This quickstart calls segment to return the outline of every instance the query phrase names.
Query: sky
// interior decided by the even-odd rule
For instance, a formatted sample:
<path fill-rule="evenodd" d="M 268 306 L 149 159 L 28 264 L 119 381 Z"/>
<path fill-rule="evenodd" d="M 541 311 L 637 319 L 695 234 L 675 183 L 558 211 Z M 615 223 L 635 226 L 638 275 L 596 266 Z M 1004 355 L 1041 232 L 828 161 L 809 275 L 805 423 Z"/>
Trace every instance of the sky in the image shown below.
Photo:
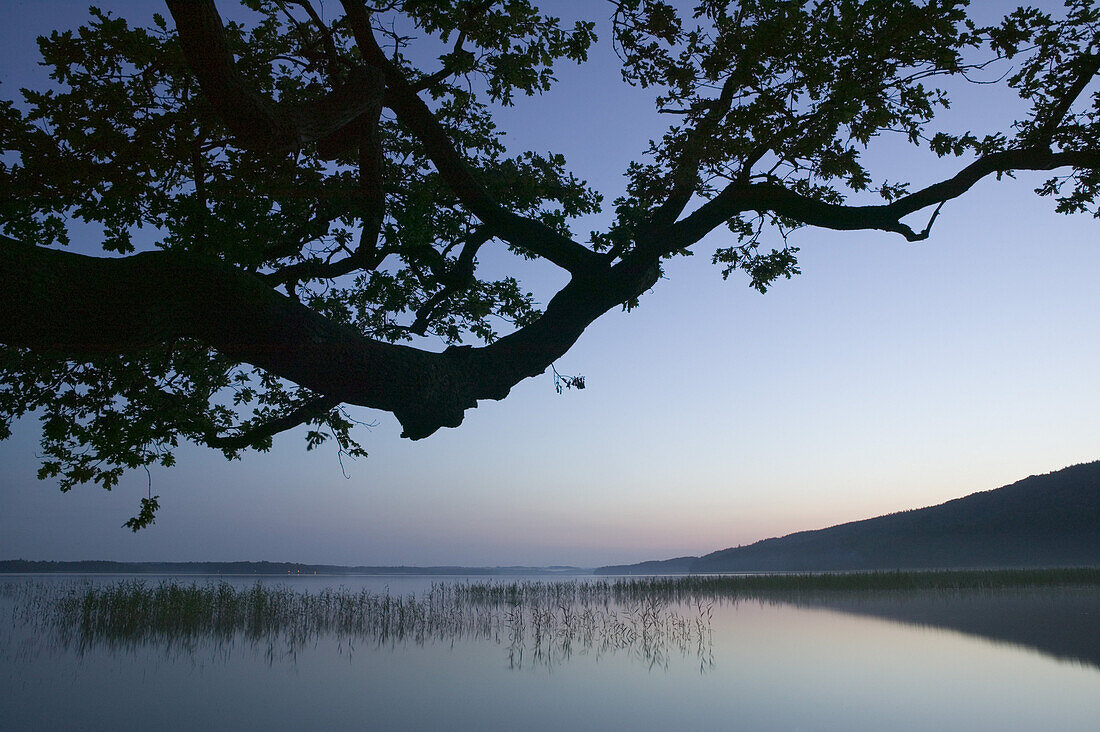
<path fill-rule="evenodd" d="M 38 422 L 24 419 L 0 448 L 0 559 L 163 561 L 271 560 L 356 565 L 599 565 L 704 553 L 761 539 L 929 505 L 1100 457 L 1100 239 L 1094 218 L 1054 214 L 1052 202 L 1032 192 L 1043 176 L 1021 175 L 1015 180 L 987 180 L 944 208 L 928 241 L 913 245 L 889 234 L 801 230 L 794 235 L 803 273 L 759 295 L 737 274 L 724 282 L 709 253 L 730 243 L 715 233 L 696 246 L 696 257 L 675 259 L 634 312 L 608 312 L 556 366 L 562 374 L 584 374 L 588 388 L 559 395 L 549 374 L 520 383 L 502 402 L 481 402 L 462 425 L 417 442 L 399 439 L 400 427 L 390 414 L 357 408 L 352 414 L 376 425 L 359 435 L 370 457 L 341 463 L 334 448 L 306 452 L 301 431 L 281 435 L 271 451 L 228 463 L 216 450 L 180 448 L 177 467 L 128 474 L 111 493 L 89 485 L 61 495 L 55 483 L 35 479 Z M 568 19 L 597 6 L 601 43 L 586 66 L 561 65 L 554 90 L 502 111 L 497 120 L 512 150 L 562 151 L 575 172 L 612 200 L 624 187 L 623 170 L 665 126 L 646 91 L 621 85 L 603 8 L 588 2 L 542 2 Z M 0 32 L 0 95 L 11 99 L 19 87 L 43 83 L 33 38 L 52 29 L 74 27 L 86 18 L 85 2 L 8 2 Z M 968 86 L 943 120 L 949 130 L 1005 128 L 1013 120 L 1020 101 L 991 87 Z M 953 174 L 953 165 L 885 139 L 867 151 L 873 172 L 921 185 Z M 150 488 L 162 503 L 155 526 L 135 534 L 121 527 Z M 524 282 L 544 304 L 562 282 L 558 272 L 524 263 Z M 156 3 L 100 1 L 99 6 L 135 20 L 150 18 Z M 489 252 L 482 261 L 487 272 L 517 268 L 514 258 Z M 979 3 L 982 14 L 1008 7 L 999 1 Z M 578 227 L 581 232 L 608 222 L 606 214 Z"/>

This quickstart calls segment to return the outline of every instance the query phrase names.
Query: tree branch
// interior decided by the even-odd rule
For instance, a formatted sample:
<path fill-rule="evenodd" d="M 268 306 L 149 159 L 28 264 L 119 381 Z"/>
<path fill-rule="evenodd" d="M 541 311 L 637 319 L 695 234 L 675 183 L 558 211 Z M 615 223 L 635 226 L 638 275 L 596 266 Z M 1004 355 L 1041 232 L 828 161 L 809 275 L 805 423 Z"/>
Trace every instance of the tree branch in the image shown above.
<path fill-rule="evenodd" d="M 381 76 L 375 71 L 359 68 L 344 86 L 313 102 L 291 105 L 279 105 L 250 88 L 238 71 L 227 43 L 224 27 L 213 0 L 165 0 L 176 23 L 184 56 L 198 80 L 204 94 L 243 147 L 259 151 L 293 151 L 336 132 L 379 103 L 384 88 Z"/>
<path fill-rule="evenodd" d="M 255 425 L 234 435 L 204 434 L 201 441 L 206 445 L 213 448 L 233 451 L 251 447 L 262 441 L 324 415 L 340 404 L 338 400 L 322 396 L 310 400 L 284 415 Z"/>
<path fill-rule="evenodd" d="M 1072 105 L 1082 93 L 1095 76 L 1100 72 L 1100 53 L 1095 53 L 1082 56 L 1077 61 L 1080 67 L 1073 82 L 1053 107 L 1047 110 L 1047 114 L 1037 117 L 1035 131 L 1037 144 L 1049 144 L 1058 126 L 1068 113 Z"/>
<path fill-rule="evenodd" d="M 667 198 L 650 216 L 648 223 L 651 229 L 658 229 L 672 223 L 682 213 L 696 190 L 701 159 L 701 152 L 707 138 L 711 136 L 715 127 L 730 110 L 736 85 L 732 74 L 723 84 L 719 97 L 710 102 L 708 111 L 702 117 L 695 129 L 689 132 L 685 141 L 682 154 L 678 157 L 676 166 L 672 174 L 673 186 Z"/>
<path fill-rule="evenodd" d="M 333 221 L 339 216 L 339 212 L 333 209 L 326 209 L 317 213 L 314 217 L 296 227 L 285 237 L 267 247 L 261 255 L 264 260 L 275 260 L 298 256 L 305 245 L 310 242 L 321 238 L 327 234 Z"/>
<path fill-rule="evenodd" d="M 119 258 L 97 258 L 26 244 L 0 234 L 0 343 L 72 360 L 90 360 L 107 354 L 136 353 L 181 339 L 193 339 L 238 362 L 248 363 L 333 400 L 392 412 L 404 427 L 403 437 L 425 438 L 441 427 L 458 427 L 466 409 L 476 407 L 478 399 L 503 399 L 518 381 L 541 373 L 573 345 L 587 326 L 601 315 L 651 286 L 657 279 L 657 267 L 622 262 L 597 279 L 574 278 L 552 299 L 539 320 L 483 348 L 458 347 L 435 353 L 367 338 L 349 327 L 334 322 L 268 287 L 262 278 L 245 273 L 217 259 L 179 252 L 155 251 Z"/>
<path fill-rule="evenodd" d="M 392 109 L 400 120 L 421 143 L 444 181 L 466 207 L 485 224 L 493 228 L 494 235 L 517 247 L 546 259 L 574 274 L 591 274 L 607 268 L 607 259 L 552 229 L 541 222 L 518 215 L 503 208 L 477 181 L 472 170 L 431 111 L 410 86 L 399 69 L 386 56 L 375 40 L 368 11 L 361 0 L 342 0 L 356 42 L 367 63 L 384 72 L 386 83 L 385 105 Z"/>
<path fill-rule="evenodd" d="M 444 64 L 442 68 L 432 74 L 427 76 L 420 80 L 414 85 L 410 87 L 415 94 L 428 89 L 452 75 L 455 71 L 451 66 Z M 466 37 L 466 31 L 460 31 L 453 46 L 451 55 L 456 56 L 463 52 L 463 47 Z"/>
<path fill-rule="evenodd" d="M 327 64 L 327 72 L 330 78 L 336 78 L 337 71 L 341 60 L 338 53 L 332 31 L 324 22 L 314 8 L 309 0 L 287 0 L 289 3 L 303 8 L 319 32 L 324 49 L 324 53 Z M 309 40 L 302 33 L 304 40 Z M 288 12 L 289 17 L 293 18 Z"/>
<path fill-rule="evenodd" d="M 483 226 L 472 232 L 463 247 L 452 269 L 447 275 L 444 286 L 417 309 L 415 321 L 408 327 L 410 332 L 423 336 L 438 306 L 452 295 L 469 288 L 474 279 L 474 259 L 479 248 L 493 237 L 487 226 Z"/>
<path fill-rule="evenodd" d="M 329 262 L 312 259 L 288 265 L 274 272 L 262 276 L 270 282 L 289 285 L 320 279 L 331 279 L 358 271 L 371 271 L 377 268 L 388 255 L 400 252 L 398 247 L 385 247 L 374 249 L 368 249 L 361 246 L 356 251 L 340 260 Z"/>
<path fill-rule="evenodd" d="M 989 154 L 971 163 L 954 176 L 884 205 L 852 206 L 828 203 L 799 194 L 775 183 L 748 184 L 734 183 L 687 217 L 670 228 L 662 244 L 663 252 L 671 252 L 694 243 L 728 219 L 742 212 L 750 211 L 774 213 L 806 224 L 836 230 L 881 230 L 900 234 L 910 241 L 920 241 L 928 237 L 929 228 L 919 233 L 900 221 L 905 216 L 930 206 L 937 205 L 960 196 L 985 176 L 1017 170 L 1050 170 L 1065 166 L 1100 170 L 1100 151 L 1065 151 L 1054 153 L 1047 149 L 1016 149 Z"/>

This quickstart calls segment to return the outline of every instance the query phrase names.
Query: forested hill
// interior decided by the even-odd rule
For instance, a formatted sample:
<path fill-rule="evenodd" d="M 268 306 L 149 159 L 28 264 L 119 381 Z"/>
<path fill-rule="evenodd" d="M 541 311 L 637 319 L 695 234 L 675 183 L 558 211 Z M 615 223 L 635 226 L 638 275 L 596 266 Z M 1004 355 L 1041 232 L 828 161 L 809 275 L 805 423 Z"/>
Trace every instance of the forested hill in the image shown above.
<path fill-rule="evenodd" d="M 910 568 L 1100 566 L 1100 460 L 1025 479 L 998 489 L 977 493 L 934 506 L 763 540 L 750 545 L 717 551 L 692 561 L 688 558 L 599 568 L 597 574 L 635 574 L 668 572 L 813 571 Z"/>
<path fill-rule="evenodd" d="M 270 575 L 468 575 L 473 576 L 490 575 L 540 574 L 553 575 L 585 574 L 591 571 L 569 566 L 536 567 L 518 566 L 494 567 L 430 566 L 358 566 L 324 565 L 260 561 L 220 562 L 124 562 L 91 560 L 75 561 L 31 561 L 19 559 L 15 560 L 0 560 L 0 573 L 85 573 L 120 574 Z"/>

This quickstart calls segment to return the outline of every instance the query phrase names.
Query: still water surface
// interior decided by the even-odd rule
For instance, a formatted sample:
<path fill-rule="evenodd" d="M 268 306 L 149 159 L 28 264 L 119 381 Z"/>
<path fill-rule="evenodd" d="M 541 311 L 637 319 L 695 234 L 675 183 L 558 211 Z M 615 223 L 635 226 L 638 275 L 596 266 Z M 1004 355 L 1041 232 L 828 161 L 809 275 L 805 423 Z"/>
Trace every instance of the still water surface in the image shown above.
<path fill-rule="evenodd" d="M 0 729 L 404 729 L 645 730 L 658 729 L 825 730 L 1100 730 L 1100 588 L 942 592 L 847 593 L 635 602 L 602 601 L 568 607 L 557 599 L 519 613 L 513 606 L 456 610 L 474 623 L 401 638 L 367 633 L 323 632 L 296 639 L 281 633 L 178 637 L 154 636 L 124 642 L 84 637 L 45 621 L 49 609 L 32 598 L 77 583 L 115 584 L 119 577 L 22 576 L 0 581 L 0 686 Z M 402 597 L 427 593 L 440 577 L 267 577 L 265 584 L 313 594 L 336 587 Z M 177 582 L 206 584 L 224 578 L 172 578 Z M 446 578 L 445 583 L 483 582 L 486 578 Z M 254 577 L 227 580 L 248 589 Z M 140 578 L 152 587 L 164 578 Z M 576 620 L 587 610 L 588 625 Z"/>

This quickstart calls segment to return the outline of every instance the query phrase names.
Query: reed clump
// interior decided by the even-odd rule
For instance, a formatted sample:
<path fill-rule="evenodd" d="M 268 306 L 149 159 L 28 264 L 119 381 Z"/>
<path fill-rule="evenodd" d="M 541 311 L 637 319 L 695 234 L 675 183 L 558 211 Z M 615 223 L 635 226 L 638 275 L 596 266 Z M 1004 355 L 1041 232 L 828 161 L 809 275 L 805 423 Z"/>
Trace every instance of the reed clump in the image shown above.
<path fill-rule="evenodd" d="M 598 653 L 628 651 L 651 665 L 664 665 L 676 654 L 690 654 L 709 646 L 709 615 L 701 610 L 687 614 L 658 596 L 620 603 L 613 601 L 610 585 L 604 583 L 592 594 L 582 583 L 438 584 L 420 595 L 397 596 L 338 588 L 302 593 L 284 585 L 257 584 L 243 589 L 227 583 L 191 584 L 169 581 L 153 584 L 134 579 L 113 584 L 28 585 L 23 604 L 46 610 L 32 615 L 40 621 L 45 617 L 63 645 L 85 650 L 91 647 L 130 648 L 153 646 L 189 650 L 211 643 L 226 645 L 239 639 L 269 648 L 281 644 L 290 652 L 326 637 L 359 646 L 365 641 L 378 646 L 464 639 L 489 640 L 507 646 L 511 665 L 555 663 L 581 649 Z"/>
<path fill-rule="evenodd" d="M 619 602 L 639 597 L 660 596 L 671 602 L 764 597 L 829 592 L 950 592 L 1063 587 L 1100 586 L 1100 568 L 1055 568 L 1037 569 L 871 571 L 861 572 L 659 576 L 621 579 L 611 582 L 611 596 Z"/>
<path fill-rule="evenodd" d="M 439 583 L 419 595 L 398 596 L 340 587 L 305 593 L 284 585 L 257 584 L 242 589 L 225 582 L 207 583 L 124 581 L 113 584 L 73 583 L 29 583 L 5 586 L 4 593 L 20 595 L 23 621 L 36 627 L 49 626 L 65 646 L 196 648 L 205 643 L 226 644 L 241 638 L 251 643 L 285 643 L 289 650 L 329 637 L 356 643 L 367 641 L 378 646 L 463 639 L 488 640 L 508 646 L 510 663 L 553 663 L 580 649 L 597 652 L 628 651 L 649 664 L 666 664 L 675 654 L 709 657 L 711 605 L 753 599 L 779 602 L 838 593 L 944 593 L 1031 588 L 1100 586 L 1100 569 L 1026 570 L 918 571 L 751 575 L 702 575 L 637 577 L 601 580 Z"/>

